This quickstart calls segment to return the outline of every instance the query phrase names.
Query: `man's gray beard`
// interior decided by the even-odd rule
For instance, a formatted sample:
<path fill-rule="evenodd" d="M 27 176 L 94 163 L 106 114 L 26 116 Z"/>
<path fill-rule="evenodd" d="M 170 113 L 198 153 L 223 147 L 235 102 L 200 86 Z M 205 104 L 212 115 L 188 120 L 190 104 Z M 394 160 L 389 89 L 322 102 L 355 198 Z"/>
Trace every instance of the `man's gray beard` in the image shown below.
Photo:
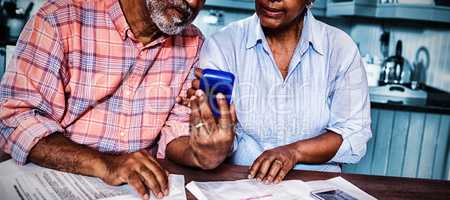
<path fill-rule="evenodd" d="M 150 12 L 150 16 L 153 22 L 163 33 L 170 35 L 174 35 L 178 34 L 191 23 L 192 19 L 191 20 L 193 12 L 191 8 L 187 4 L 184 0 L 173 0 L 174 4 L 188 14 L 181 18 L 178 16 L 167 17 L 165 10 L 168 5 L 167 0 L 146 0 L 147 6 Z M 188 19 L 182 19 L 186 17 Z"/>

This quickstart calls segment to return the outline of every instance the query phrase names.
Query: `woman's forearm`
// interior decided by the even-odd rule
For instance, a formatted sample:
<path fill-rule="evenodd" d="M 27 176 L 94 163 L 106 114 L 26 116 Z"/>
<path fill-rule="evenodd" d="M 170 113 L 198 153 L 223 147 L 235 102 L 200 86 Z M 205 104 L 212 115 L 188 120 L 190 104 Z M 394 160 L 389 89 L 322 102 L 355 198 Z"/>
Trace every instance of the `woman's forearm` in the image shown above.
<path fill-rule="evenodd" d="M 314 164 L 324 163 L 327 162 L 334 157 L 343 141 L 342 136 L 338 134 L 331 131 L 328 132 L 313 138 L 296 142 L 289 145 L 296 150 L 296 159 L 297 163 Z"/>

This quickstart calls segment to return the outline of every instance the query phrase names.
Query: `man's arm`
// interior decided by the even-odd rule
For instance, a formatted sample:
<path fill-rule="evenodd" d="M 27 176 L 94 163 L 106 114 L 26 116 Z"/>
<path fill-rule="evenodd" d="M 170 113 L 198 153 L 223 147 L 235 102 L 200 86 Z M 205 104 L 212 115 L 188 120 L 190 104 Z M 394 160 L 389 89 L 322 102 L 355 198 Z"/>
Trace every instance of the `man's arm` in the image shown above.
<path fill-rule="evenodd" d="M 150 190 L 158 197 L 161 198 L 168 194 L 168 188 L 167 173 L 149 153 L 144 150 L 133 153 L 118 155 L 114 155 L 102 153 L 96 150 L 80 144 L 78 144 L 65 137 L 61 133 L 56 133 L 48 136 L 40 140 L 31 150 L 29 156 L 29 160 L 36 164 L 41 166 L 66 172 L 98 177 L 108 184 L 114 185 L 118 185 L 127 183 L 136 189 L 143 199 L 148 199 Z"/>
<path fill-rule="evenodd" d="M 148 153 L 142 152 L 120 155 L 104 155 L 85 146 L 74 143 L 59 133 L 64 131 L 60 124 L 66 108 L 66 99 L 63 80 L 67 80 L 68 78 L 64 68 L 65 64 L 64 49 L 54 15 L 39 11 L 27 24 L 20 36 L 15 54 L 11 60 L 7 71 L 3 77 L 0 87 L 0 148 L 8 154 L 19 164 L 24 165 L 28 159 L 39 165 L 68 172 L 100 177 L 108 183 L 113 184 L 129 183 L 144 197 L 148 193 L 147 188 L 151 189 L 156 195 L 167 192 L 167 175 Z"/>
<path fill-rule="evenodd" d="M 60 133 L 54 133 L 40 140 L 32 149 L 27 160 L 44 167 L 66 172 L 98 177 L 105 177 L 107 172 L 107 167 L 103 159 L 107 157 L 99 152 L 86 146 L 76 143 L 65 137 Z"/>
<path fill-rule="evenodd" d="M 177 138 L 168 144 L 166 151 L 166 155 L 172 160 L 181 164 L 197 167 L 204 169 L 213 169 L 223 162 L 230 152 L 234 139 L 234 123 L 231 115 L 229 106 L 223 94 L 217 94 L 217 101 L 220 111 L 220 117 L 216 119 L 213 115 L 208 103 L 207 95 L 202 90 L 197 90 L 194 96 L 190 97 L 190 106 L 192 110 L 190 118 L 190 135 Z"/>

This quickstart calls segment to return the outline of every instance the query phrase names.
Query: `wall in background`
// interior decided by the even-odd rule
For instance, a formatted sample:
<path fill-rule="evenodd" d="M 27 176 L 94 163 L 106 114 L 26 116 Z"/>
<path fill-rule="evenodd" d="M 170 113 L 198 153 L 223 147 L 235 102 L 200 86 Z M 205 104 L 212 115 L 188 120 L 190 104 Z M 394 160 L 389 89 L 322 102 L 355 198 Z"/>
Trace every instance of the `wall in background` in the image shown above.
<path fill-rule="evenodd" d="M 378 20 L 346 18 L 321 18 L 319 19 L 331 25 L 336 26 L 348 33 L 360 47 L 361 55 L 369 54 L 373 56 L 381 57 L 379 39 L 384 29 L 391 33 L 390 40 L 390 55 L 394 54 L 397 40 L 403 40 L 403 56 L 412 63 L 414 60 L 417 49 L 423 46 L 429 50 L 431 63 L 427 72 L 426 84 L 446 91 L 450 92 L 450 55 L 450 26 L 446 24 L 415 22 L 410 22 L 386 20 L 382 21 Z M 199 16 L 194 22 L 204 33 L 206 37 L 229 23 L 252 15 L 254 12 L 247 12 L 232 10 L 221 10 L 224 15 L 224 25 L 213 25 L 207 24 L 205 20 L 212 8 L 206 8 L 200 12 Z"/>
<path fill-rule="evenodd" d="M 206 9 L 201 10 L 199 14 L 193 23 L 202 30 L 202 31 L 205 36 L 206 37 L 210 35 L 224 27 L 226 25 L 232 22 L 251 16 L 253 12 L 246 11 L 232 10 L 220 10 L 208 8 L 204 8 Z M 210 12 L 214 12 L 217 11 L 223 14 L 223 23 L 215 24 L 209 24 L 207 19 L 210 14 Z"/>
<path fill-rule="evenodd" d="M 365 20 L 355 21 L 351 21 L 353 25 L 351 31 L 349 32 L 353 39 L 359 44 L 360 50 L 362 55 L 369 54 L 381 57 L 379 39 L 383 31 L 383 28 L 391 33 L 390 40 L 390 55 L 394 55 L 396 40 L 402 40 L 403 44 L 403 56 L 412 63 L 415 59 L 416 51 L 422 46 L 428 49 L 430 54 L 430 65 L 426 73 L 426 84 L 450 92 L 450 26 L 447 24 L 412 22 L 387 21 L 390 23 L 383 24 L 380 22 Z"/>

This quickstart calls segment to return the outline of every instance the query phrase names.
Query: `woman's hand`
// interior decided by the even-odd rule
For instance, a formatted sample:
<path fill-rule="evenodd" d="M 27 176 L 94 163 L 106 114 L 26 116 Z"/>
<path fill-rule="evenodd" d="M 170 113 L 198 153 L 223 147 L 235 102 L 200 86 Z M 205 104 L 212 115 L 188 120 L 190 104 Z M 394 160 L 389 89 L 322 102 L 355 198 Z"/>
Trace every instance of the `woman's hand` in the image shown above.
<path fill-rule="evenodd" d="M 297 163 L 296 152 L 295 148 L 290 145 L 285 145 L 263 152 L 254 162 L 250 169 L 249 178 L 255 178 L 259 181 L 262 181 L 267 184 L 274 183 L 278 183 L 282 181 L 287 174 L 295 165 Z"/>

